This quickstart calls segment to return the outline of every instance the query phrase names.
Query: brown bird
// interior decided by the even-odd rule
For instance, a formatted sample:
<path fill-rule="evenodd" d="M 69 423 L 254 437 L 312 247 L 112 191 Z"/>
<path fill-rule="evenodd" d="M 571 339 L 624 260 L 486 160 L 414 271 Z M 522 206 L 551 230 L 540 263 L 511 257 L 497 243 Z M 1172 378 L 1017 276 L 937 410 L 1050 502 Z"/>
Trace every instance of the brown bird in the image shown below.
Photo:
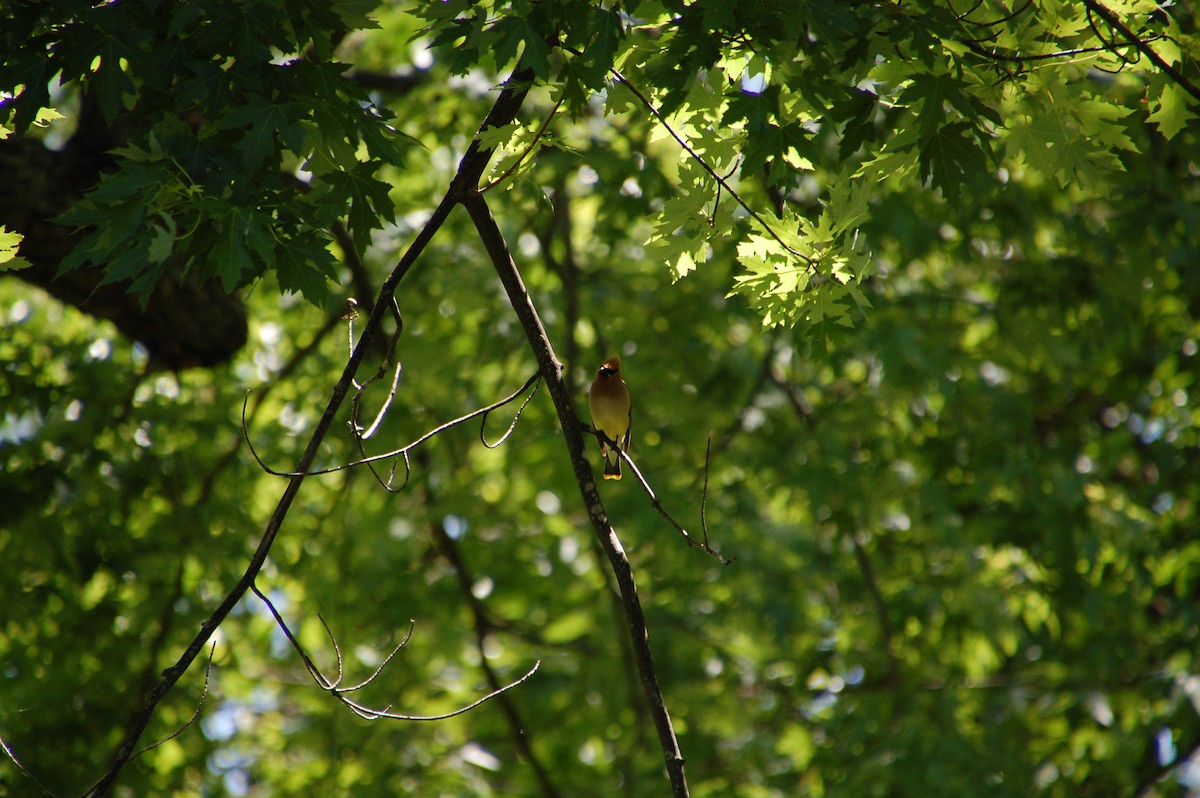
<path fill-rule="evenodd" d="M 629 450 L 631 431 L 631 400 L 627 386 L 621 377 L 619 357 L 614 356 L 605 360 L 599 368 L 589 391 L 589 405 L 594 428 L 619 445 L 627 454 Z M 616 450 L 609 451 L 607 445 L 601 440 L 602 453 L 605 457 L 604 479 L 621 479 L 620 457 Z"/>

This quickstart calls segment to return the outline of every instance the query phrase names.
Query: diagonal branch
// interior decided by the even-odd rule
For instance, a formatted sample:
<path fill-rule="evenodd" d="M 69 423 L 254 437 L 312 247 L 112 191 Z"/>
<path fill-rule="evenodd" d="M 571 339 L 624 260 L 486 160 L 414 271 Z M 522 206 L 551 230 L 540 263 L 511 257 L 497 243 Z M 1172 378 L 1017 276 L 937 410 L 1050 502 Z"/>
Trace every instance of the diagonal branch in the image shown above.
<path fill-rule="evenodd" d="M 563 378 L 563 367 L 557 359 L 535 306 L 525 287 L 504 237 L 481 194 L 472 192 L 462 196 L 461 201 L 471 217 L 526 334 L 555 407 L 581 494 L 599 544 L 607 557 L 618 584 L 640 678 L 661 744 L 674 798 L 686 798 L 689 794 L 684 769 L 684 760 L 664 699 L 651 653 L 644 613 L 639 600 L 632 569 L 621 543 L 607 516 L 590 463 L 586 455 L 582 430 L 574 409 L 571 391 Z"/>
<path fill-rule="evenodd" d="M 11 762 L 18 772 L 31 782 L 40 792 L 41 794 L 50 798 L 58 798 L 57 794 L 47 787 L 30 772 L 18 758 L 10 745 L 2 738 L 0 738 L 0 750 Z"/>
<path fill-rule="evenodd" d="M 110 768 L 88 793 L 92 796 L 106 796 L 112 791 L 122 768 L 131 760 L 140 737 L 161 701 L 196 659 L 216 630 L 250 587 L 264 563 L 287 514 L 354 380 L 355 376 L 378 332 L 383 318 L 392 308 L 391 300 L 397 287 L 445 221 L 467 188 L 476 187 L 493 151 L 481 145 L 478 135 L 468 148 L 444 197 L 384 282 L 359 341 L 333 390 L 327 405 L 292 476 L 282 494 L 244 574 L 201 626 L 199 631 L 175 664 L 164 670 L 161 679 L 149 693 L 116 752 Z M 497 127 L 509 123 L 515 116 L 528 92 L 531 70 L 523 70 L 511 77 L 484 121 L 483 127 Z"/>
<path fill-rule="evenodd" d="M 1194 98 L 1200 101 L 1200 87 L 1193 83 L 1178 70 L 1155 51 L 1146 40 L 1130 29 L 1113 11 L 1097 0 L 1082 0 L 1088 10 L 1100 17 L 1151 62 Z"/>

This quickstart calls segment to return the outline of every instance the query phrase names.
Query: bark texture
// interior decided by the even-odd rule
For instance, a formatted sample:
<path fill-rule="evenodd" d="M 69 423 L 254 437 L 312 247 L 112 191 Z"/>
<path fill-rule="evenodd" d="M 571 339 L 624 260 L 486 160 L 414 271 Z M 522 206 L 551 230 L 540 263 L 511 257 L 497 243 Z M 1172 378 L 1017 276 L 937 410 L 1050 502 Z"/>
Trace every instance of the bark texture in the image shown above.
<path fill-rule="evenodd" d="M 201 282 L 168 270 L 143 309 L 126 284 L 99 285 L 104 276 L 104 267 L 91 265 L 56 277 L 61 263 L 78 239 L 68 228 L 49 221 L 72 206 L 114 164 L 107 151 L 119 144 L 119 136 L 103 124 L 97 113 L 81 113 L 84 123 L 61 150 L 49 150 L 40 139 L 27 136 L 0 140 L 0 224 L 24 236 L 19 253 L 33 265 L 12 275 L 47 292 L 62 302 L 114 323 L 121 333 L 147 347 L 153 368 L 177 370 L 215 366 L 228 361 L 247 341 L 247 314 L 240 295 L 226 293 L 216 281 Z"/>

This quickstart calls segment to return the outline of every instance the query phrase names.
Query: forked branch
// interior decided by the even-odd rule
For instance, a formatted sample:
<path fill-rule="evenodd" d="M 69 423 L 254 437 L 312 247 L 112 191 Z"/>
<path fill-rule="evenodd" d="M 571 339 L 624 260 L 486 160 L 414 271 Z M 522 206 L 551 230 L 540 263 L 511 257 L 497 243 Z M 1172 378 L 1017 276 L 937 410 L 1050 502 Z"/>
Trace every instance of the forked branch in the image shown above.
<path fill-rule="evenodd" d="M 103 797 L 111 792 L 123 767 L 132 759 L 139 739 L 150 721 L 158 705 L 200 654 L 213 634 L 251 586 L 262 567 L 290 509 L 344 400 L 354 384 L 354 379 L 380 329 L 383 316 L 392 311 L 392 301 L 397 287 L 446 220 L 467 187 L 474 190 L 490 158 L 491 150 L 481 145 L 477 136 L 461 160 L 458 170 L 445 195 L 384 282 L 358 342 L 351 354 L 301 457 L 280 498 L 243 575 L 203 623 L 195 637 L 175 663 L 163 671 L 162 678 L 150 691 L 117 750 L 109 769 L 88 794 Z M 498 96 L 482 127 L 498 127 L 509 123 L 516 115 L 529 89 L 532 71 L 523 70 L 513 76 Z"/>
<path fill-rule="evenodd" d="M 310 676 L 317 686 L 360 717 L 367 720 L 385 719 L 423 722 L 443 720 L 463 714 L 523 683 L 540 668 L 540 661 L 536 662 L 528 672 L 516 680 L 495 688 L 472 703 L 449 712 L 433 715 L 412 715 L 393 712 L 390 705 L 382 708 L 370 707 L 348 696 L 372 684 L 411 638 L 415 624 L 411 620 L 408 632 L 383 660 L 371 675 L 357 684 L 343 686 L 344 664 L 340 645 L 323 617 L 317 615 L 335 652 L 337 672 L 336 678 L 330 678 L 321 671 L 300 643 L 269 598 L 252 583 L 251 590 L 267 607 L 277 624 L 304 664 Z"/>
<path fill-rule="evenodd" d="M 702 539 L 698 540 L 664 508 L 652 488 L 636 464 L 619 445 L 601 431 L 585 424 L 585 429 L 596 436 L 625 462 L 639 482 L 655 510 L 661 514 L 680 534 L 690 546 L 701 550 L 717 559 L 723 565 L 728 565 L 735 561 L 736 557 L 727 558 L 710 546 L 706 515 L 709 468 L 711 460 L 711 436 L 706 449 L 704 484 L 701 499 L 701 521 Z"/>

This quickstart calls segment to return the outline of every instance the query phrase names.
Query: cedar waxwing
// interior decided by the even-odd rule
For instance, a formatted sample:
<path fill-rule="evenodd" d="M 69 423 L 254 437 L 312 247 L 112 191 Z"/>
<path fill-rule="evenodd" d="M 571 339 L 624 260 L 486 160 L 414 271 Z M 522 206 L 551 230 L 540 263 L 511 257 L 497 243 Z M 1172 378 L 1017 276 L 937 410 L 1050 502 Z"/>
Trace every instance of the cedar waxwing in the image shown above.
<path fill-rule="evenodd" d="M 631 402 L 628 389 L 620 374 L 620 358 L 615 356 L 605 360 L 599 368 L 589 392 L 589 406 L 594 427 L 620 446 L 627 453 L 629 449 L 631 429 Z M 607 446 L 601 441 L 602 453 L 605 457 L 604 479 L 621 479 L 620 457 L 615 450 L 609 452 Z"/>

